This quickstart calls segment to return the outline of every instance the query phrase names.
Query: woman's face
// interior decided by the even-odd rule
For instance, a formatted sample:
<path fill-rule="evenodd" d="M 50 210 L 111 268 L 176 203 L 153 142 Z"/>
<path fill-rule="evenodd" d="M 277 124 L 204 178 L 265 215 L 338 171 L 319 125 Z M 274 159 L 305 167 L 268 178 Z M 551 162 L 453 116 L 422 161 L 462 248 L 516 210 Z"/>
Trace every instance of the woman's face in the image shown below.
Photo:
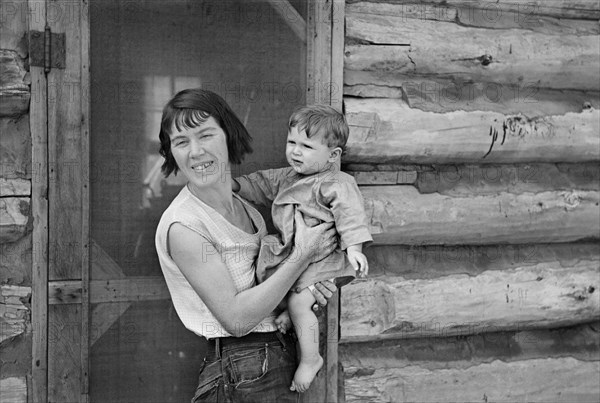
<path fill-rule="evenodd" d="M 203 123 L 195 128 L 178 131 L 174 127 L 170 136 L 171 144 L 171 151 L 179 169 L 188 180 L 191 186 L 198 189 L 209 187 L 221 183 L 226 183 L 226 175 L 230 175 L 230 167 L 225 133 L 212 116 Z"/>

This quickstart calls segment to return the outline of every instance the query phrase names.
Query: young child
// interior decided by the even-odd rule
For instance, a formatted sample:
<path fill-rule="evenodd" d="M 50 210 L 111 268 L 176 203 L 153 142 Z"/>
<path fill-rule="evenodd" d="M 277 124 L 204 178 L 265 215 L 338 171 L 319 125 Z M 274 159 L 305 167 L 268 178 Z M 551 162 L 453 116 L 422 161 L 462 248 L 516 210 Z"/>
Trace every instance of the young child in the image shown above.
<path fill-rule="evenodd" d="M 296 209 L 303 213 L 306 222 L 309 226 L 324 222 L 334 222 L 340 237 L 340 247 L 332 254 L 309 266 L 299 278 L 288 295 L 287 303 L 289 315 L 285 311 L 279 316 L 276 322 L 281 331 L 288 329 L 290 316 L 297 334 L 300 348 L 300 364 L 296 371 L 291 388 L 299 392 L 306 391 L 322 365 L 323 360 L 319 353 L 318 330 L 318 321 L 311 308 L 315 302 L 311 289 L 317 281 L 332 280 L 339 287 L 353 280 L 357 270 L 360 277 L 368 274 L 368 262 L 362 251 L 363 244 L 372 241 L 363 207 L 363 200 L 353 177 L 340 171 L 340 158 L 348 138 L 349 130 L 345 117 L 330 106 L 315 105 L 300 108 L 293 113 L 289 120 L 286 150 L 286 159 L 290 166 L 286 168 L 266 170 L 237 178 L 233 181 L 233 189 L 246 199 L 260 205 L 271 206 L 272 220 L 279 234 L 266 236 L 262 241 L 256 271 L 259 282 L 267 278 L 280 262 L 289 256 L 294 238 L 294 214 Z"/>

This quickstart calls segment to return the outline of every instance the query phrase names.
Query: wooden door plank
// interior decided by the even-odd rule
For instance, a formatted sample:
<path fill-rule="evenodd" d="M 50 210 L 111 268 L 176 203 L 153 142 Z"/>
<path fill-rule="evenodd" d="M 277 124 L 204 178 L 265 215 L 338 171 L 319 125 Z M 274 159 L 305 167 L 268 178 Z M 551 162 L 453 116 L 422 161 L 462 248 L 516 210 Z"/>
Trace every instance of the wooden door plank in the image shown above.
<path fill-rule="evenodd" d="M 33 250 L 32 255 L 32 296 L 31 317 L 33 338 L 32 345 L 32 370 L 31 399 L 34 403 L 47 401 L 48 389 L 48 313 L 47 298 L 48 264 L 48 163 L 47 155 L 48 149 L 47 114 L 47 81 L 42 67 L 30 66 L 31 88 L 31 98 L 29 113 L 32 147 L 31 211 L 33 220 L 32 237 Z M 38 16 L 28 20 L 30 30 L 43 31 L 46 20 L 45 7 L 40 7 L 40 2 L 36 0 L 29 0 L 27 5 L 30 15 Z"/>
<path fill-rule="evenodd" d="M 54 18 L 48 18 L 48 25 L 52 32 L 66 34 L 66 61 L 64 69 L 53 68 L 47 75 L 48 85 L 48 158 L 50 163 L 48 196 L 49 204 L 49 243 L 55 247 L 49 248 L 49 280 L 87 280 L 89 220 L 87 216 L 89 199 L 86 174 L 88 167 L 89 122 L 88 97 L 84 95 L 84 90 L 89 90 L 89 64 L 87 60 L 89 44 L 89 33 L 82 32 L 88 30 L 86 14 L 89 8 L 86 1 L 58 0 L 51 3 Z M 87 284 L 82 288 L 84 304 L 54 305 L 49 309 L 49 325 L 51 330 L 48 352 L 48 401 L 87 401 L 88 349 L 88 329 Z"/>
<path fill-rule="evenodd" d="M 339 23 L 343 24 L 343 18 L 336 26 L 332 28 L 333 21 L 340 16 L 334 16 L 334 2 L 330 0 L 313 0 L 308 2 L 307 31 L 307 84 L 306 101 L 307 105 L 318 103 L 330 105 L 337 107 L 341 110 L 341 98 L 342 80 L 340 71 L 341 67 L 333 62 L 332 44 L 334 40 L 338 51 L 343 47 L 343 27 L 341 32 Z M 308 391 L 301 396 L 301 402 L 338 402 L 338 334 L 339 314 L 338 293 L 330 299 L 325 311 L 319 317 L 319 347 L 324 360 L 324 365 Z M 332 80 L 335 75 L 340 94 L 338 103 L 332 100 L 332 94 L 336 94 L 336 83 Z M 343 8 L 342 3 L 337 6 Z M 333 68 L 337 69 L 334 74 Z"/>

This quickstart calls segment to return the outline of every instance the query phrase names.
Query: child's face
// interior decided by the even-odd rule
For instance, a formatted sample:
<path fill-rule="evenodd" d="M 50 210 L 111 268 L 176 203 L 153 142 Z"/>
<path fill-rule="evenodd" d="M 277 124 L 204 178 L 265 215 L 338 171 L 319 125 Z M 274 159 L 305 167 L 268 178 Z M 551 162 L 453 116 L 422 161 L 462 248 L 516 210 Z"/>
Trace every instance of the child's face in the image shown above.
<path fill-rule="evenodd" d="M 297 127 L 291 127 L 288 133 L 286 148 L 286 158 L 290 166 L 297 172 L 304 175 L 308 175 L 327 170 L 330 164 L 335 161 L 336 157 L 331 153 L 334 149 L 326 145 L 323 141 L 322 136 L 315 136 L 308 138 L 304 130 L 298 131 Z"/>

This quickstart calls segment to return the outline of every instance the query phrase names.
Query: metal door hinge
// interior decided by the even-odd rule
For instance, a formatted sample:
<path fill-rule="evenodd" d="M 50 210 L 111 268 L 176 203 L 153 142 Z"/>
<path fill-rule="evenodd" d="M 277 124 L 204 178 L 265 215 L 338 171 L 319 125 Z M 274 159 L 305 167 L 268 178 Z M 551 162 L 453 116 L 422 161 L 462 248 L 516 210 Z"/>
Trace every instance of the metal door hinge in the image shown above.
<path fill-rule="evenodd" d="M 52 68 L 65 69 L 66 63 L 66 54 L 65 47 L 66 37 L 65 33 L 52 33 L 47 25 L 43 32 L 33 30 L 29 32 L 29 57 L 31 66 L 44 67 L 44 70 L 47 74 Z"/>

